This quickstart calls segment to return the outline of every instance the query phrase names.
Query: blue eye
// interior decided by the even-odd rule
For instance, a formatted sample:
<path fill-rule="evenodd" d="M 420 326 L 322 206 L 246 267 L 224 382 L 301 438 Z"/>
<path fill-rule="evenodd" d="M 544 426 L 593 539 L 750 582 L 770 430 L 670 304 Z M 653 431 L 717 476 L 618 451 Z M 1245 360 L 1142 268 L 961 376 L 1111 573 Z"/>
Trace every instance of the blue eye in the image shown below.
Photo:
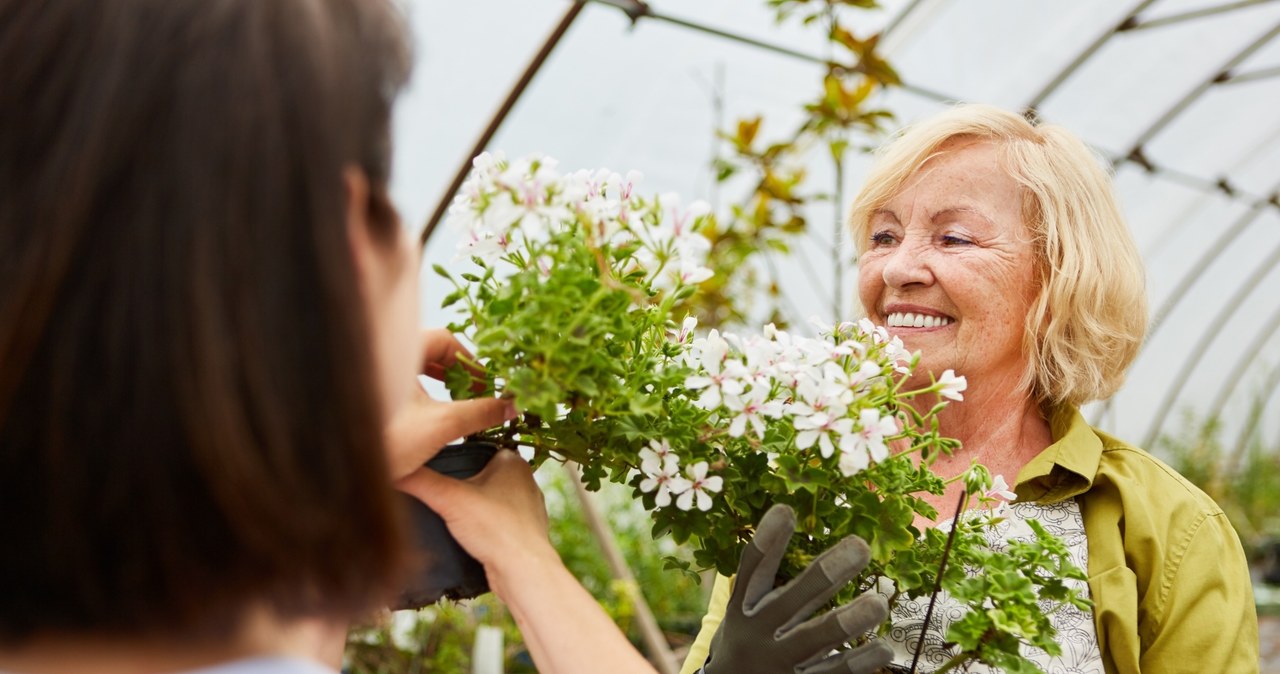
<path fill-rule="evenodd" d="M 942 244 L 949 247 L 954 246 L 962 246 L 971 244 L 973 242 L 962 237 L 954 235 L 945 235 L 941 237 Z"/>

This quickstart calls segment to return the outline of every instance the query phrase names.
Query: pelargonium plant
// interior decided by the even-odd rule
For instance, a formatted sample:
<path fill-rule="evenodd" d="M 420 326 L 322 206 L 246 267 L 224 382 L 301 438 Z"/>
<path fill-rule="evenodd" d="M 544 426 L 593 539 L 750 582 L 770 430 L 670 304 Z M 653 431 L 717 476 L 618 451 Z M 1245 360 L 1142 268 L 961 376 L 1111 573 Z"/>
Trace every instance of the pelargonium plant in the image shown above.
<path fill-rule="evenodd" d="M 482 154 L 450 210 L 450 223 L 462 233 L 458 252 L 475 266 L 455 276 L 437 265 L 435 271 L 455 284 L 444 305 L 460 305 L 463 318 L 449 327 L 470 341 L 487 377 L 480 388 L 470 370 L 454 369 L 446 380 L 454 397 L 499 393 L 513 398 L 524 413 L 515 421 L 483 436 L 500 446 L 532 448 L 536 460 L 573 461 L 591 489 L 608 480 L 629 485 L 654 517 L 654 533 L 692 544 L 694 562 L 668 560 L 673 569 L 710 568 L 731 575 L 756 522 L 772 504 L 787 503 L 797 512 L 797 531 L 780 574 L 793 575 L 818 554 L 851 533 L 868 541 L 873 559 L 858 581 L 834 599 L 840 603 L 891 580 L 892 601 L 930 595 L 939 585 L 970 609 L 947 633 L 957 652 L 948 668 L 978 661 L 1013 671 L 1040 671 L 1018 654 L 1023 643 L 1058 652 L 1047 614 L 1060 604 L 1088 605 L 1065 580 L 1084 580 L 1061 542 L 1037 528 L 1037 539 L 996 552 L 985 547 L 982 531 L 1000 520 L 1004 483 L 978 464 L 962 475 L 966 494 L 981 505 L 950 526 L 919 530 L 913 523 L 918 514 L 933 520 L 939 515 L 921 496 L 943 493 L 948 483 L 929 469 L 935 458 L 959 446 L 939 430 L 937 413 L 963 397 L 966 381 L 949 370 L 922 387 L 911 384 L 919 356 L 868 320 L 819 326 L 813 338 L 767 326 L 759 334 L 696 333 L 695 320 L 680 315 L 684 303 L 708 277 L 706 239 L 698 232 L 710 216 L 702 202 L 686 204 L 672 194 L 646 198 L 635 188 L 641 176 L 601 171 L 560 174 L 551 158 L 511 159 Z"/>

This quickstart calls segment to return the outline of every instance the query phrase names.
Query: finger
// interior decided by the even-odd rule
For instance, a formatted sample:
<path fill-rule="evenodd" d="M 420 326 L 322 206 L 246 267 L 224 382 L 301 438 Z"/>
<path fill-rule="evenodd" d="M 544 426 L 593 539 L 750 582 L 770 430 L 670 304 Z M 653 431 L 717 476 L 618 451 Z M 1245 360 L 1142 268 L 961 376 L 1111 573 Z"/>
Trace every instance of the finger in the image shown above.
<path fill-rule="evenodd" d="M 480 398 L 457 401 L 422 401 L 402 411 L 393 422 L 397 432 L 407 441 L 441 446 L 459 438 L 497 426 L 517 416 L 512 400 L 496 398 Z"/>
<path fill-rule="evenodd" d="M 387 428 L 388 459 L 394 479 L 411 473 L 435 455 L 444 445 L 457 439 L 498 425 L 517 416 L 512 401 L 494 398 L 486 398 L 445 402 L 432 400 L 423 394 L 399 412 Z"/>
<path fill-rule="evenodd" d="M 744 549 L 738 569 L 738 585 L 741 589 L 741 604 L 746 615 L 752 615 L 758 601 L 772 589 L 779 565 L 795 529 L 795 515 L 793 510 L 785 504 L 776 504 L 767 511 L 760 521 L 752 540 Z"/>
<path fill-rule="evenodd" d="M 890 664 L 894 655 L 891 647 L 883 641 L 877 640 L 823 660 L 811 666 L 796 668 L 800 674 L 869 674 L 880 670 Z"/>
<path fill-rule="evenodd" d="M 446 370 L 459 363 L 475 376 L 482 378 L 484 374 L 482 369 L 474 365 L 475 360 L 473 355 L 457 338 L 453 333 L 446 329 L 429 329 L 422 332 L 422 372 L 435 379 L 443 381 Z"/>
<path fill-rule="evenodd" d="M 813 656 L 812 663 L 824 659 L 831 649 L 860 637 L 884 621 L 888 614 L 887 600 L 877 594 L 865 594 L 847 604 L 804 623 L 781 636 L 787 650 L 802 657 Z"/>
<path fill-rule="evenodd" d="M 447 521 L 449 512 L 459 490 L 464 490 L 468 488 L 465 482 L 442 474 L 429 468 L 422 467 L 396 482 L 395 487 L 421 501 Z"/>
<path fill-rule="evenodd" d="M 795 578 L 782 587 L 774 590 L 760 602 L 761 611 L 766 610 L 786 629 L 803 621 L 848 583 L 864 568 L 871 555 L 867 544 L 858 536 L 849 536 L 821 554 Z"/>

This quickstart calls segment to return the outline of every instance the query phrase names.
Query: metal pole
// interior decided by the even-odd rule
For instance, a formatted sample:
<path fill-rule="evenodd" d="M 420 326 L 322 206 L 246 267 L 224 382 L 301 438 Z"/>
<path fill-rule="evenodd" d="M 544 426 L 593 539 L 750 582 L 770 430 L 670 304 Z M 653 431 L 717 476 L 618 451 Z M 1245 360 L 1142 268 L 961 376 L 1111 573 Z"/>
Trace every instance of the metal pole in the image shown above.
<path fill-rule="evenodd" d="M 1265 346 L 1267 341 L 1280 329 L 1280 307 L 1279 305 L 1255 336 L 1254 340 L 1242 351 L 1242 355 L 1231 372 L 1226 378 L 1210 410 L 1209 418 L 1219 417 L 1231 396 L 1245 375 L 1249 367 L 1257 357 Z"/>
<path fill-rule="evenodd" d="M 1140 151 L 1143 146 L 1162 130 L 1209 89 L 1229 76 L 1230 71 L 1264 46 L 1280 32 L 1280 24 L 1276 24 L 1268 31 L 1260 36 L 1236 54 L 1213 75 L 1200 83 L 1167 111 L 1132 143 L 1131 152 Z"/>
<path fill-rule="evenodd" d="M 1130 10 L 1122 21 L 1097 38 L 1067 66 L 1056 74 L 1025 106 L 1027 110 L 1035 110 L 1064 82 L 1072 75 L 1116 33 L 1135 21 L 1138 15 L 1156 0 L 1143 0 Z"/>
<path fill-rule="evenodd" d="M 450 184 L 443 194 L 425 225 L 420 237 L 420 247 L 424 248 L 449 206 L 470 171 L 472 159 L 484 151 L 504 121 L 547 58 L 580 13 L 587 0 L 575 0 L 572 5 L 543 44 L 502 103 L 462 163 Z"/>
<path fill-rule="evenodd" d="M 1128 32 L 1171 25 L 1189 20 L 1202 18 L 1275 1 L 1276 0 L 1240 0 L 1219 5 L 1185 12 L 1149 20 L 1135 22 L 1122 27 L 1121 31 Z"/>
<path fill-rule="evenodd" d="M 611 530 L 581 480 L 576 463 L 566 463 L 565 469 L 574 485 L 589 529 L 593 532 L 601 548 L 614 579 L 618 580 L 634 606 L 642 637 L 650 654 L 650 659 L 660 674 L 676 674 L 679 670 L 673 653 L 620 550 Z"/>
<path fill-rule="evenodd" d="M 1168 388 L 1164 397 L 1157 407 L 1156 415 L 1148 429 L 1143 445 L 1150 448 L 1183 387 L 1208 350 L 1214 338 L 1220 334 L 1221 327 L 1239 308 L 1250 294 L 1259 287 L 1261 282 L 1276 266 L 1280 259 L 1280 246 L 1277 246 L 1254 270 L 1250 277 L 1241 284 L 1233 295 L 1222 307 L 1216 316 L 1206 324 L 1206 328 L 1192 350 L 1187 360 L 1178 371 L 1173 382 Z"/>

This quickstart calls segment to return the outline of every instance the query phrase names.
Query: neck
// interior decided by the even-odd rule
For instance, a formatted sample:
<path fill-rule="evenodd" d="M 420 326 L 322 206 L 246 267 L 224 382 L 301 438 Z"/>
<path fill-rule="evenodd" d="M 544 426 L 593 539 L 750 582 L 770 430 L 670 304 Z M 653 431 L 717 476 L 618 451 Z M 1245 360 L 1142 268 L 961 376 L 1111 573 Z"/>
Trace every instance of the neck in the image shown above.
<path fill-rule="evenodd" d="M 340 665 L 346 627 L 345 621 L 321 619 L 282 621 L 263 611 L 253 611 L 246 619 L 240 633 L 228 639 L 216 642 L 195 642 L 156 637 L 122 638 L 89 634 L 37 636 L 18 645 L 0 647 L 0 671 L 20 672 L 24 674 L 156 674 L 193 670 L 250 658 L 277 657 L 311 660 L 337 669 Z"/>
<path fill-rule="evenodd" d="M 965 401 L 951 403 L 937 415 L 942 435 L 960 440 L 962 446 L 951 455 L 938 457 L 932 467 L 933 471 L 945 479 L 955 478 L 965 472 L 974 461 L 986 466 L 993 475 L 1002 475 L 1011 487 L 1015 484 L 1018 472 L 1032 459 L 1052 443 L 1049 425 L 1038 405 L 1029 394 L 1010 394 L 1014 387 L 998 384 L 985 386 L 972 385 L 965 392 Z M 939 512 L 938 521 L 951 519 L 962 485 L 958 480 L 940 497 L 926 498 Z M 917 407 L 922 413 L 928 410 L 936 400 L 918 400 Z"/>

